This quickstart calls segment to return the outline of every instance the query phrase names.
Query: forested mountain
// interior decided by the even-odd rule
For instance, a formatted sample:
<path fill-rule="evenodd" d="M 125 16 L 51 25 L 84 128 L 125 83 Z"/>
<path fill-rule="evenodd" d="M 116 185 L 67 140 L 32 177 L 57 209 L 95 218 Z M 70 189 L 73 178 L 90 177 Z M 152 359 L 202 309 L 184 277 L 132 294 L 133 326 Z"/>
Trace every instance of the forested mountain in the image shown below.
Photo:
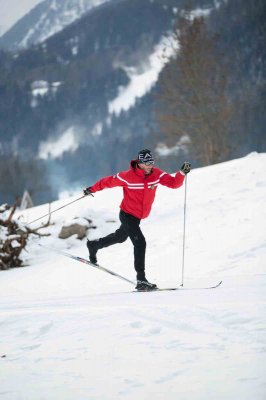
<path fill-rule="evenodd" d="M 156 147 L 157 141 L 165 141 L 158 129 L 155 113 L 158 89 L 163 66 L 161 53 L 164 47 L 169 45 L 169 38 L 178 17 L 187 2 L 183 0 L 111 0 L 101 5 L 93 8 L 73 23 L 44 41 L 19 52 L 1 51 L 0 62 L 0 148 L 2 165 L 7 165 L 15 155 L 25 162 L 30 159 L 42 160 L 42 170 L 47 172 L 40 178 L 50 183 L 54 197 L 60 190 L 89 185 L 104 174 L 111 174 L 121 168 L 127 168 L 128 161 L 140 147 Z M 231 93 L 244 88 L 237 83 L 245 81 L 248 91 L 251 104 L 246 104 L 250 131 L 253 135 L 249 143 L 236 149 L 234 157 L 252 150 L 263 151 L 265 143 L 262 130 L 265 116 L 259 110 L 265 102 L 265 54 L 263 43 L 265 36 L 265 24 L 262 16 L 264 8 L 262 0 L 260 7 L 252 7 L 252 1 L 221 2 L 206 0 L 195 0 L 189 2 L 194 11 L 205 13 L 210 31 L 219 33 L 219 44 L 230 61 L 235 80 Z M 177 161 L 176 156 L 163 165 L 176 169 L 184 158 L 181 151 Z M 1 198 L 11 201 L 11 189 L 2 185 L 0 189 Z M 49 201 L 51 193 L 46 190 L 46 198 L 44 193 L 35 195 L 35 201 Z M 236 137 L 242 128 L 238 117 L 234 122 Z M 17 195 L 21 194 L 22 188 L 16 183 Z M 13 173 L 14 178 L 10 185 L 14 185 L 16 178 Z"/>
<path fill-rule="evenodd" d="M 231 76 L 231 90 L 233 99 L 237 97 L 241 100 L 239 106 L 240 110 L 234 121 L 234 129 L 236 137 L 240 136 L 241 132 L 245 132 L 246 136 L 245 144 L 243 141 L 240 147 L 236 141 L 237 150 L 235 155 L 244 154 L 253 150 L 262 151 L 266 151 L 266 131 L 265 133 L 266 119 L 265 111 L 266 103 L 266 5 L 265 0 L 257 0 L 256 2 L 249 0 L 236 0 L 227 2 L 218 10 L 214 10 L 208 21 L 211 30 L 218 34 L 218 41 L 223 57 L 227 59 L 229 72 Z"/>
<path fill-rule="evenodd" d="M 28 13 L 24 16 L 16 23 L 0 38 L 0 47 L 9 50 L 16 50 L 28 47 L 32 45 L 43 41 L 54 34 L 60 31 L 90 10 L 110 0 L 45 0 L 41 2 Z"/>

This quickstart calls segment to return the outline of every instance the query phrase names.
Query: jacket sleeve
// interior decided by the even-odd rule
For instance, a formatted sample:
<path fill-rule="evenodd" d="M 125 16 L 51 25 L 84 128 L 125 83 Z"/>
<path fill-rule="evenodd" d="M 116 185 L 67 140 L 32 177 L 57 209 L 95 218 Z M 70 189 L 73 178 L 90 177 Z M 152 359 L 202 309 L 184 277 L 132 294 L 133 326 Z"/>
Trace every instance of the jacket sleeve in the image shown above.
<path fill-rule="evenodd" d="M 183 183 L 185 178 L 185 174 L 183 172 L 179 171 L 174 175 L 176 176 L 171 176 L 171 175 L 165 172 L 162 173 L 160 177 L 160 184 L 161 184 L 170 188 L 174 188 L 172 189 L 179 188 Z"/>
<path fill-rule="evenodd" d="M 119 174 L 115 174 L 117 175 L 109 176 L 105 177 L 96 182 L 95 184 L 90 187 L 91 192 L 96 193 L 94 192 L 100 191 L 106 188 L 111 188 L 125 185 L 125 182 L 122 180 L 118 178 Z"/>

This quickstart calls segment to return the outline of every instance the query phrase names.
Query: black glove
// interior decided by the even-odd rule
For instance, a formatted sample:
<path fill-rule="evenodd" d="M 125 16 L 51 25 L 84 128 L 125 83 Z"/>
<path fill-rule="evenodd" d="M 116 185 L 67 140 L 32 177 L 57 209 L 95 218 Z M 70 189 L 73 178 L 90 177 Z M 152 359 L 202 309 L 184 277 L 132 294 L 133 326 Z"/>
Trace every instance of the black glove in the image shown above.
<path fill-rule="evenodd" d="M 91 189 L 91 187 L 90 187 L 83 189 L 84 196 L 85 195 L 92 195 L 93 196 Z"/>
<path fill-rule="evenodd" d="M 186 162 L 182 165 L 181 170 L 184 174 L 188 174 L 190 172 L 191 168 L 191 164 L 188 162 Z"/>

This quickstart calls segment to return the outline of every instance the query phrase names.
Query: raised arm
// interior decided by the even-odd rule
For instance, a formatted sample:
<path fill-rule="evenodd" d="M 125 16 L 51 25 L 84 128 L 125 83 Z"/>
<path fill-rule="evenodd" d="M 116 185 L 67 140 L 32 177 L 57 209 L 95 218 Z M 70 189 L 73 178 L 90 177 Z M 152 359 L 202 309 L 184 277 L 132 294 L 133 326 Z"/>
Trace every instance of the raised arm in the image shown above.
<path fill-rule="evenodd" d="M 182 165 L 182 166 L 180 170 L 174 175 L 176 176 L 171 176 L 171 175 L 165 172 L 162 173 L 160 177 L 160 184 L 161 184 L 170 188 L 177 188 L 181 186 L 183 184 L 186 174 L 190 172 L 191 167 L 190 163 L 186 162 Z"/>

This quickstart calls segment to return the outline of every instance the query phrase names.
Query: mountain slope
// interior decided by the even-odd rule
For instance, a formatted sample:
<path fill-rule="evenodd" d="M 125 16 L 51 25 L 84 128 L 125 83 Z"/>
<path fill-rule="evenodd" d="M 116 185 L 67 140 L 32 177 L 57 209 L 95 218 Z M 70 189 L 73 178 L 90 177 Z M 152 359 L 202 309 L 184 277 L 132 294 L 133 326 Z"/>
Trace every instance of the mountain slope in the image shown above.
<path fill-rule="evenodd" d="M 151 91 L 156 82 L 161 67 L 158 49 L 163 47 L 163 37 L 171 31 L 175 19 L 174 0 L 152 2 L 145 0 L 116 0 L 95 8 L 73 24 L 44 42 L 18 54 L 15 58 L 9 54 L 2 58 L 2 88 L 12 99 L 7 103 L 1 96 L 0 111 L 0 127 L 3 134 L 1 141 L 1 148 L 4 154 L 19 152 L 22 157 L 29 153 L 34 156 L 46 158 L 52 171 L 58 171 L 53 176 L 61 174 L 59 182 L 50 181 L 55 188 L 76 184 L 83 179 L 94 179 L 105 173 L 113 172 L 121 166 L 122 162 L 121 158 L 110 159 L 106 149 L 112 146 L 119 152 L 123 151 L 125 157 L 130 158 L 145 139 L 153 125 L 151 118 Z M 126 106 L 118 100 L 123 90 L 129 100 Z M 50 152 L 50 148 L 58 148 L 58 152 Z M 89 172 L 89 178 L 84 172 L 84 168 Z M 97 153 L 104 155 L 99 160 Z M 67 146 L 61 146 L 62 142 L 67 142 Z M 84 159 L 89 163 L 84 167 Z M 13 137 L 17 139 L 10 144 Z"/>
<path fill-rule="evenodd" d="M 112 400 L 121 397 L 130 400 L 140 399 L 199 400 L 210 399 L 225 400 L 261 400 L 265 397 L 266 319 L 266 249 L 264 232 L 266 184 L 265 176 L 266 154 L 251 154 L 244 158 L 192 171 L 188 176 L 187 234 L 185 260 L 185 286 L 197 286 L 223 280 L 221 288 L 210 291 L 184 291 L 152 293 L 130 293 L 132 286 L 109 275 L 46 250 L 40 250 L 38 237 L 32 240 L 25 255 L 29 267 L 1 272 L 0 287 L 1 356 L 2 398 L 8 400 L 23 398 L 30 400 L 45 398 L 51 400 L 101 399 Z M 147 276 L 161 286 L 180 284 L 182 258 L 182 228 L 184 187 L 176 190 L 159 187 L 152 214 L 140 224 L 147 240 Z M 98 228 L 88 233 L 92 239 L 111 232 L 118 226 L 118 207 L 122 194 L 121 189 L 110 189 L 96 194 L 94 198 L 84 199 L 53 215 L 54 226 L 47 228 L 42 232 L 52 232 L 52 237 L 41 238 L 41 243 L 63 249 L 78 255 L 87 256 L 86 242 L 72 238 L 60 241 L 57 236 L 63 222 L 68 221 L 75 217 L 90 217 Z M 99 261 L 104 265 L 130 278 L 135 279 L 132 244 L 128 242 L 99 251 Z M 23 212 L 24 222 L 48 212 L 48 204 Z M 52 209 L 70 200 L 66 199 L 52 205 Z"/>
<path fill-rule="evenodd" d="M 18 21 L 13 27 L 0 38 L 0 47 L 6 49 L 14 51 L 22 48 L 26 48 L 32 45 L 43 41 L 54 34 L 60 31 L 65 27 L 81 17 L 84 14 L 90 10 L 110 0 L 64 0 L 63 2 L 60 0 L 44 0 L 32 10 Z"/>
<path fill-rule="evenodd" d="M 0 36 L 7 32 L 9 30 L 22 18 L 39 3 L 44 0 L 20 0 L 19 2 L 16 0 L 10 0 L 8 1 L 4 0 L 0 0 L 0 6 L 1 10 L 0 19 Z"/>
<path fill-rule="evenodd" d="M 24 160 L 32 159 L 46 164 L 49 175 L 47 184 L 52 187 L 55 199 L 61 190 L 92 184 L 100 176 L 113 174 L 124 167 L 124 160 L 132 159 L 140 148 L 150 147 L 155 150 L 159 142 L 165 143 L 165 138 L 157 125 L 158 91 L 163 67 L 163 56 L 165 44 L 169 45 L 169 39 L 177 17 L 184 7 L 185 0 L 112 0 L 92 9 L 80 18 L 40 44 L 15 54 L 2 51 L 0 59 L 0 149 L 1 161 L 4 165 L 18 155 Z M 236 113 L 232 122 L 232 157 L 242 156 L 253 150 L 265 151 L 265 93 L 264 89 L 266 56 L 263 45 L 264 31 L 263 13 L 264 5 L 262 0 L 255 4 L 249 0 L 243 3 L 239 0 L 232 2 L 204 0 L 194 0 L 189 3 L 197 13 L 208 14 L 208 24 L 213 34 L 219 34 L 221 51 L 232 67 L 232 103 L 237 97 L 245 107 Z M 174 168 L 186 158 L 194 162 L 193 157 L 180 149 L 178 153 L 164 158 L 164 168 Z M 21 186 L 16 182 L 7 186 L 2 184 L 0 164 L 0 196 L 7 202 L 13 202 L 13 189 Z M 32 198 L 35 203 L 47 202 L 40 192 Z M 239 36 L 239 25 L 243 31 Z"/>

